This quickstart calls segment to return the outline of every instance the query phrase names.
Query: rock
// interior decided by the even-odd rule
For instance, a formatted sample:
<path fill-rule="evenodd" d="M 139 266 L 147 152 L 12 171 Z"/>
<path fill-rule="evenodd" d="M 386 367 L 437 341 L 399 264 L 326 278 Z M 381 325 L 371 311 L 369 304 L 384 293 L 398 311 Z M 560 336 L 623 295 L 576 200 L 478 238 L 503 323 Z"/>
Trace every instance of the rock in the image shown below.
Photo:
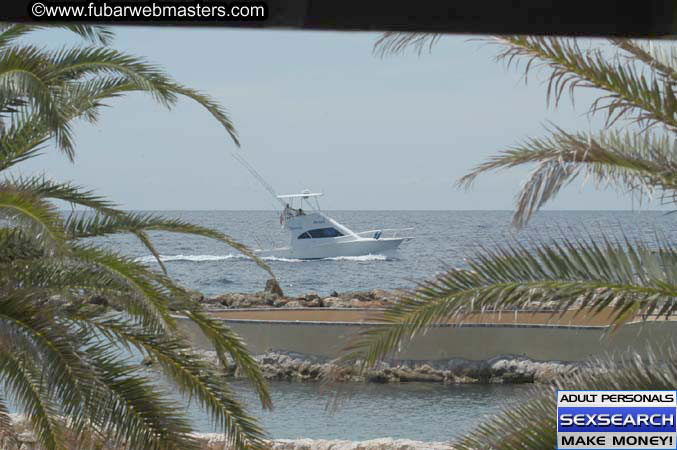
<path fill-rule="evenodd" d="M 275 302 L 280 298 L 279 296 L 273 293 L 269 292 L 264 292 L 263 298 L 266 305 L 273 306 L 274 306 Z"/>
<path fill-rule="evenodd" d="M 338 297 L 328 297 L 323 300 L 324 307 L 335 308 L 347 308 L 351 307 L 350 300 L 343 299 Z"/>
<path fill-rule="evenodd" d="M 372 298 L 386 301 L 392 297 L 392 296 L 391 292 L 381 289 L 375 289 L 370 292 Z"/>
<path fill-rule="evenodd" d="M 275 300 L 273 304 L 274 307 L 282 307 L 286 306 L 289 301 L 287 298 L 279 298 Z"/>
<path fill-rule="evenodd" d="M 302 304 L 306 307 L 320 307 L 324 306 L 323 301 L 318 295 L 317 297 L 310 300 L 306 299 Z"/>
<path fill-rule="evenodd" d="M 306 293 L 302 298 L 303 298 L 308 301 L 317 300 L 315 299 L 320 299 L 320 296 L 316 293 L 311 291 L 311 292 Z"/>
<path fill-rule="evenodd" d="M 401 382 L 439 382 L 444 381 L 444 376 L 440 374 L 434 373 L 422 373 L 415 371 L 399 370 L 397 373 L 398 377 Z"/>
<path fill-rule="evenodd" d="M 272 279 L 267 280 L 264 290 L 265 293 L 270 293 L 275 295 L 278 297 L 284 297 L 284 296 L 283 292 L 276 279 L 272 278 Z"/>
<path fill-rule="evenodd" d="M 219 305 L 228 306 L 225 302 L 225 296 L 220 296 L 216 297 L 205 298 L 200 302 L 203 304 L 212 306 L 215 305 Z"/>
<path fill-rule="evenodd" d="M 302 308 L 304 305 L 298 300 L 290 300 L 292 301 L 288 301 L 285 305 L 285 307 L 290 308 Z"/>

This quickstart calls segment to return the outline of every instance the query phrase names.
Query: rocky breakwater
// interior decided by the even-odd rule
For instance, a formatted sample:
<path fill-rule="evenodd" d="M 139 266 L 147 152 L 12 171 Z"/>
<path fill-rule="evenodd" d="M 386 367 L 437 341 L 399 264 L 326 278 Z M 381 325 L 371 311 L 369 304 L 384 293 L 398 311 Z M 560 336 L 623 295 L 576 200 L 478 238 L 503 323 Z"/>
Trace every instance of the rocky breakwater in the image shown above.
<path fill-rule="evenodd" d="M 510 384 L 533 383 L 550 383 L 559 375 L 572 373 L 586 367 L 580 363 L 575 363 L 556 361 L 535 361 L 524 357 L 508 355 L 496 357 L 489 360 L 475 361 L 460 359 L 429 361 L 399 361 L 383 362 L 377 367 L 363 374 L 353 367 L 339 367 L 329 360 L 314 356 L 289 353 L 269 352 L 255 357 L 265 377 L 270 380 L 289 381 L 306 381 L 313 382 L 322 381 L 327 374 L 332 374 L 332 379 L 338 382 L 364 382 L 383 383 L 428 382 L 452 384 Z M 228 376 L 238 376 L 235 365 L 231 363 L 226 370 Z M 215 352 L 204 352 L 204 356 L 216 363 L 217 359 Z"/>
<path fill-rule="evenodd" d="M 265 288 L 262 292 L 248 293 L 227 293 L 213 297 L 197 297 L 207 309 L 266 308 L 356 308 L 383 308 L 397 302 L 402 293 L 398 291 L 391 291 L 380 289 L 368 291 L 346 292 L 342 293 L 334 292 L 327 296 L 321 296 L 314 292 L 310 292 L 298 297 L 285 296 L 278 283 L 274 280 L 268 280 Z"/>

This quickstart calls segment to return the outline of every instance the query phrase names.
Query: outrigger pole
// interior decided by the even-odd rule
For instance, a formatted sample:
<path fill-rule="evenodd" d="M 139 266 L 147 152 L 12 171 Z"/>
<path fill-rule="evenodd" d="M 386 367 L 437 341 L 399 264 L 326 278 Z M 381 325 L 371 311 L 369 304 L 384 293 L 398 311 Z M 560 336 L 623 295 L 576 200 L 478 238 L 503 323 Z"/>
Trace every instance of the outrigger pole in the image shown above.
<path fill-rule="evenodd" d="M 286 204 L 283 200 L 279 198 L 277 194 L 270 184 L 261 176 L 241 154 L 235 152 L 231 152 L 231 156 L 243 166 L 280 204 L 285 208 Z"/>

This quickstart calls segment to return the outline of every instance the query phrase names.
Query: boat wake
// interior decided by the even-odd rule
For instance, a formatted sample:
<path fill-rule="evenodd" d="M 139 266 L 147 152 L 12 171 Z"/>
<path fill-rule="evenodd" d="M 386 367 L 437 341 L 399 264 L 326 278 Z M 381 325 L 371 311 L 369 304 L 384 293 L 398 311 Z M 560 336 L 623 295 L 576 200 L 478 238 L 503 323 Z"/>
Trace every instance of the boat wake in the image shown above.
<path fill-rule="evenodd" d="M 205 262 L 222 261 L 234 259 L 240 259 L 245 260 L 250 258 L 241 254 L 213 255 L 179 255 L 160 255 L 161 262 Z M 357 262 L 380 261 L 385 261 L 389 259 L 387 256 L 378 254 L 376 255 L 368 254 L 370 255 L 329 257 L 320 259 L 310 260 L 282 258 L 272 256 L 260 258 L 266 261 L 287 262 L 301 262 L 324 261 L 353 261 Z M 136 262 L 147 263 L 155 263 L 157 259 L 152 255 L 134 258 Z"/>

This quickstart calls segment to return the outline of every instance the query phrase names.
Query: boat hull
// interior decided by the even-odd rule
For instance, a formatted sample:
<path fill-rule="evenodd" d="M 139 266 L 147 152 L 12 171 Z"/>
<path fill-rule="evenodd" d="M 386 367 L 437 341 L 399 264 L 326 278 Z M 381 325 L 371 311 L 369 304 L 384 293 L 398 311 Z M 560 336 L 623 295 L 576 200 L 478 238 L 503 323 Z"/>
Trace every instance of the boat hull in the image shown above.
<path fill-rule="evenodd" d="M 288 247 L 269 250 L 260 250 L 255 252 L 258 257 L 272 257 L 290 259 L 320 259 L 338 257 L 349 257 L 369 255 L 378 255 L 391 256 L 406 238 L 384 238 L 382 239 L 362 239 L 342 242 L 312 243 L 312 245 L 307 245 L 295 247 Z"/>

